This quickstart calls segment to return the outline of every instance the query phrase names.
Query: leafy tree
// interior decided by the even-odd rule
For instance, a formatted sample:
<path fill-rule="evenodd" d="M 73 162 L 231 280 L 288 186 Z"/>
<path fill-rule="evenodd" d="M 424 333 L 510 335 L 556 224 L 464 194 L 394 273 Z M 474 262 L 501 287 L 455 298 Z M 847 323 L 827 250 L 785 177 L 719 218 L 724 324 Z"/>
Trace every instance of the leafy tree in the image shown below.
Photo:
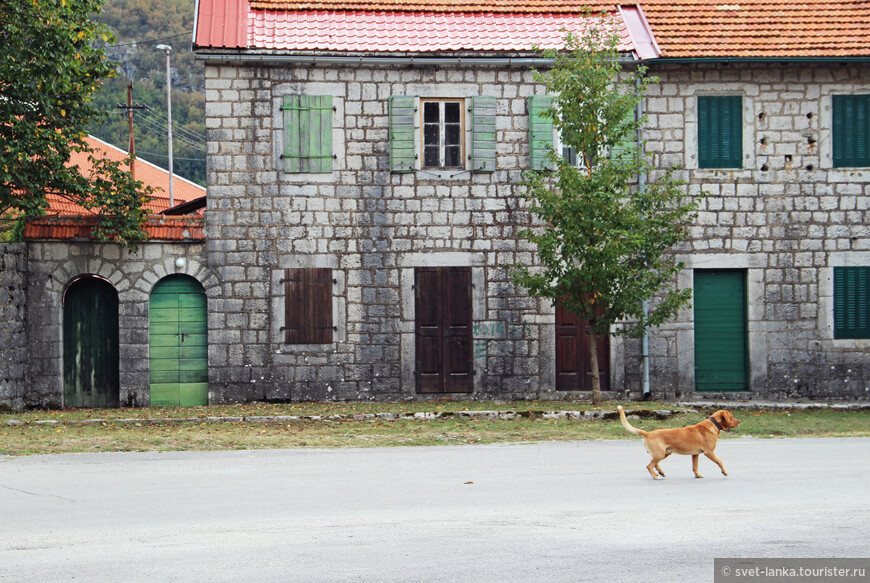
<path fill-rule="evenodd" d="M 106 118 L 89 126 L 89 133 L 126 150 L 129 139 L 127 115 L 116 108 L 117 104 L 126 102 L 128 80 L 133 82 L 133 102 L 151 107 L 149 111 L 136 111 L 134 118 L 137 157 L 168 169 L 166 117 L 166 72 L 164 51 L 155 50 L 156 45 L 162 43 L 174 46 L 171 57 L 174 173 L 205 186 L 204 65 L 196 60 L 190 45 L 194 16 L 195 0 L 105 0 L 102 13 L 96 18 L 111 28 L 117 36 L 117 43 L 105 47 L 111 59 L 118 62 L 118 77 L 107 81 L 95 97 L 95 106 L 109 114 Z"/>
<path fill-rule="evenodd" d="M 524 178 L 525 196 L 531 203 L 531 211 L 543 224 L 521 231 L 518 235 L 535 245 L 540 267 L 512 266 L 513 279 L 535 297 L 544 298 L 589 322 L 590 350 L 594 403 L 602 400 L 596 347 L 598 337 L 612 333 L 639 337 L 645 328 L 662 324 L 691 300 L 691 289 L 675 289 L 676 273 L 683 267 L 667 251 L 686 238 L 686 226 L 694 217 L 698 202 L 685 195 L 682 185 L 668 170 L 643 186 L 638 184 L 638 175 L 653 173 L 653 167 L 637 147 L 634 139 L 643 120 L 635 120 L 635 109 L 651 79 L 644 76 L 644 67 L 625 72 L 619 63 L 616 36 L 605 26 L 591 28 L 583 37 L 566 36 L 566 51 L 548 50 L 543 53 L 555 62 L 549 71 L 536 73 L 536 78 L 553 96 L 553 106 L 542 114 L 552 120 L 563 144 L 576 152 L 576 163 L 569 162 L 551 148 L 547 158 L 556 171 L 528 172 Z M 642 302 L 654 297 L 659 301 L 645 313 Z"/>
<path fill-rule="evenodd" d="M 47 207 L 46 193 L 56 193 L 97 212 L 100 219 L 93 233 L 99 240 L 114 241 L 130 246 L 146 236 L 142 228 L 145 216 L 142 206 L 147 200 L 148 191 L 132 179 L 121 163 L 95 157 L 85 140 L 87 124 L 101 115 L 91 102 L 103 79 L 114 75 L 114 65 L 97 43 L 111 41 L 109 28 L 89 18 L 100 10 L 103 0 L 0 0 L 0 116 L 0 216 L 16 216 L 19 220 L 42 215 Z M 94 168 L 94 174 L 86 177 L 78 167 L 67 165 L 73 152 L 88 153 Z"/>

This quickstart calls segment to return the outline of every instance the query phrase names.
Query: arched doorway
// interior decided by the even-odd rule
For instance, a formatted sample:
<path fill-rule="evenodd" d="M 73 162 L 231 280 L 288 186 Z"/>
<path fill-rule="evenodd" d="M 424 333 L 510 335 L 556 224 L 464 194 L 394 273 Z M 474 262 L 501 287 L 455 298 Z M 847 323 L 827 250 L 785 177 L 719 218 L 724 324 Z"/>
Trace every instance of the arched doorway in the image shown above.
<path fill-rule="evenodd" d="M 150 357 L 150 406 L 192 406 L 208 404 L 208 359 L 206 295 L 202 285 L 193 278 L 185 275 L 172 275 L 160 280 L 150 294 L 150 331 L 149 335 Z"/>
<path fill-rule="evenodd" d="M 95 276 L 83 276 L 73 281 L 66 289 L 63 299 L 63 353 L 64 405 L 70 407 L 119 407 L 119 346 L 118 293 L 108 281 Z"/>

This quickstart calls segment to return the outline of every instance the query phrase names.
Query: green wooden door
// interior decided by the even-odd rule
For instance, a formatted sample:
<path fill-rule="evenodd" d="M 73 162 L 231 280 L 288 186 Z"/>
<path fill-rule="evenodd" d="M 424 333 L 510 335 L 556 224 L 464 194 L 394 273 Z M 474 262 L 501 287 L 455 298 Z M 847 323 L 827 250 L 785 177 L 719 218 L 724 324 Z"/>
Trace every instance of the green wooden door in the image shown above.
<path fill-rule="evenodd" d="M 97 277 L 87 276 L 74 281 L 65 291 L 63 303 L 64 322 L 63 327 L 63 377 L 64 381 L 63 404 L 67 407 L 119 407 L 119 357 L 118 296 L 114 287 L 106 281 Z"/>
<path fill-rule="evenodd" d="M 202 286 L 193 278 L 182 275 L 171 275 L 158 282 L 150 295 L 150 396 L 151 406 L 187 406 L 206 405 L 208 401 L 208 382 L 206 296 Z"/>
<path fill-rule="evenodd" d="M 746 292 L 746 272 L 742 270 L 694 270 L 695 379 L 696 391 L 720 392 L 748 390 L 748 358 Z"/>

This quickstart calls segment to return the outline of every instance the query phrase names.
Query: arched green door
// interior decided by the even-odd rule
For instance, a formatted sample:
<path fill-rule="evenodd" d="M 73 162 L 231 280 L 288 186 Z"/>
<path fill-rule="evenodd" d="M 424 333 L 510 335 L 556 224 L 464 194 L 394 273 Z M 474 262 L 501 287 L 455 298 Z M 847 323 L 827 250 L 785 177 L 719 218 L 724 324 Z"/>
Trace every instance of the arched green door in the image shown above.
<path fill-rule="evenodd" d="M 118 293 L 110 283 L 98 277 L 86 276 L 73 281 L 66 290 L 63 301 L 63 350 L 64 407 L 119 407 L 119 354 Z"/>
<path fill-rule="evenodd" d="M 206 405 L 208 401 L 208 381 L 206 296 L 203 288 L 195 279 L 184 275 L 173 275 L 160 280 L 155 286 L 150 296 L 150 406 L 187 406 Z"/>

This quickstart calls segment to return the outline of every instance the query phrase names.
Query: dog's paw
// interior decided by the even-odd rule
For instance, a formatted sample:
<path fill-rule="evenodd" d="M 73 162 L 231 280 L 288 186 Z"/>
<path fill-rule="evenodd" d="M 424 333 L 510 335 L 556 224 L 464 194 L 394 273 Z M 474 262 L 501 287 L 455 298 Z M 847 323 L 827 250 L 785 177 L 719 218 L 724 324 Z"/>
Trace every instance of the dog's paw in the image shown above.
<path fill-rule="evenodd" d="M 704 477 L 704 476 L 700 474 L 695 474 L 695 477 L 699 479 L 705 478 Z"/>

